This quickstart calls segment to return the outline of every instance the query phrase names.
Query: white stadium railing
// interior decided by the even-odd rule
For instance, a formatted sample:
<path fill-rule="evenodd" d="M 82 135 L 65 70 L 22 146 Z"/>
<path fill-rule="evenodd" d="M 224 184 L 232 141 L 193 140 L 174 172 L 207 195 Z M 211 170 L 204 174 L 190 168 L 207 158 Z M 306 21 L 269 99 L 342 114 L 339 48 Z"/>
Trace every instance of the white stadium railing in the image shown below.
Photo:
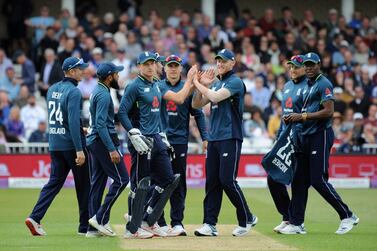
<path fill-rule="evenodd" d="M 49 148 L 49 143 L 6 143 L 1 149 L 0 153 L 11 154 L 47 154 L 49 151 L 48 146 Z M 246 139 L 243 144 L 242 151 L 243 154 L 265 154 L 270 150 L 271 146 L 267 144 L 265 145 L 254 144 Z M 373 155 L 377 154 L 377 144 L 363 144 L 363 154 Z M 192 154 L 202 153 L 202 148 L 201 144 L 195 143 L 188 143 L 188 152 Z M 127 144 L 122 144 L 123 152 L 127 153 Z M 338 144 L 334 144 L 335 149 L 339 147 Z"/>

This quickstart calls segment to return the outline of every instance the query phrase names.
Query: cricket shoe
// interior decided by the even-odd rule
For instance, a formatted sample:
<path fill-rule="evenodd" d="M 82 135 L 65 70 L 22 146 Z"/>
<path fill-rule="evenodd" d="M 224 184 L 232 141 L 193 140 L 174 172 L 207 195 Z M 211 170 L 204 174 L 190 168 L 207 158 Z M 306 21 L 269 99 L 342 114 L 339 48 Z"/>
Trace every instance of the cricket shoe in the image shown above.
<path fill-rule="evenodd" d="M 202 227 L 194 231 L 195 236 L 218 236 L 218 232 L 217 231 L 216 226 L 205 223 L 204 223 Z"/>
<path fill-rule="evenodd" d="M 277 232 L 277 233 L 284 228 L 289 225 L 289 221 L 282 221 L 279 225 L 274 228 L 273 231 Z"/>
<path fill-rule="evenodd" d="M 101 232 L 97 231 L 87 231 L 86 235 L 84 236 L 87 238 L 95 238 L 102 237 L 103 235 Z"/>
<path fill-rule="evenodd" d="M 158 237 L 167 237 L 167 233 L 162 229 L 161 228 L 158 224 L 158 223 L 153 224 L 155 225 L 149 226 L 147 222 L 143 221 L 142 220 L 141 227 L 142 229 L 151 233 L 155 236 Z"/>
<path fill-rule="evenodd" d="M 127 228 L 124 235 L 124 238 L 131 239 L 146 239 L 151 238 L 155 235 L 154 234 L 148 231 L 143 230 L 142 228 L 138 228 L 137 232 L 133 233 L 135 234 L 131 233 Z"/>
<path fill-rule="evenodd" d="M 182 225 L 175 225 L 174 227 L 170 228 L 169 229 L 167 233 L 168 238 L 169 237 L 182 236 L 187 236 L 187 232 L 186 231 L 183 227 Z"/>
<path fill-rule="evenodd" d="M 112 237 L 116 236 L 115 232 L 110 228 L 108 224 L 104 225 L 102 225 L 97 222 L 96 215 L 95 215 L 88 221 L 91 226 L 95 228 L 104 235 Z"/>
<path fill-rule="evenodd" d="M 27 218 L 25 221 L 26 226 L 28 227 L 30 231 L 33 236 L 44 236 L 48 234 L 43 230 L 42 226 L 31 218 Z"/>
<path fill-rule="evenodd" d="M 304 224 L 302 224 L 298 226 L 291 224 L 289 224 L 284 228 L 280 230 L 279 229 L 279 233 L 284 234 L 288 234 L 286 235 L 293 234 L 305 234 L 307 233 L 305 229 Z"/>
<path fill-rule="evenodd" d="M 252 221 L 246 224 L 246 227 L 238 226 L 233 230 L 232 235 L 236 237 L 239 237 L 247 235 L 251 229 L 253 227 L 258 223 L 258 219 L 257 217 L 253 215 Z"/>
<path fill-rule="evenodd" d="M 348 232 L 355 226 L 359 223 L 359 219 L 354 213 L 351 217 L 347 218 L 346 218 L 342 220 L 341 221 L 340 225 L 338 229 L 335 233 L 338 234 L 346 234 Z"/>

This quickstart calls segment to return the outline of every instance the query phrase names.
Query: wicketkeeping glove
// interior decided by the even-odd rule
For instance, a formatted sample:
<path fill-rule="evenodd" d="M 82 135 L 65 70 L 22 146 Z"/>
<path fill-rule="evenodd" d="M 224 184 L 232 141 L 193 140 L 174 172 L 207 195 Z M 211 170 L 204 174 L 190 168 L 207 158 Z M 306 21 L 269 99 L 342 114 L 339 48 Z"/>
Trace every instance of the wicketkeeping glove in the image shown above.
<path fill-rule="evenodd" d="M 136 128 L 132 128 L 128 133 L 128 136 L 130 140 L 136 151 L 140 154 L 145 154 L 152 149 L 153 145 L 153 142 L 148 138 L 141 134 L 140 130 Z"/>
<path fill-rule="evenodd" d="M 164 132 L 160 132 L 159 135 L 160 135 L 163 142 L 167 147 L 168 148 L 168 152 L 170 156 L 170 160 L 175 159 L 175 151 L 173 147 L 169 142 L 165 133 Z"/>

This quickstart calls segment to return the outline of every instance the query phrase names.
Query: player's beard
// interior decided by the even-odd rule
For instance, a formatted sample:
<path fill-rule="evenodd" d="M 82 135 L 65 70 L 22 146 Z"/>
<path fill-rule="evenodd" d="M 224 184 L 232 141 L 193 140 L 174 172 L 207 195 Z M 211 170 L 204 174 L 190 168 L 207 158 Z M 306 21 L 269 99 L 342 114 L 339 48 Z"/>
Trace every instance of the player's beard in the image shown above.
<path fill-rule="evenodd" d="M 120 88 L 117 80 L 113 79 L 110 84 L 110 87 L 115 89 L 119 89 Z"/>

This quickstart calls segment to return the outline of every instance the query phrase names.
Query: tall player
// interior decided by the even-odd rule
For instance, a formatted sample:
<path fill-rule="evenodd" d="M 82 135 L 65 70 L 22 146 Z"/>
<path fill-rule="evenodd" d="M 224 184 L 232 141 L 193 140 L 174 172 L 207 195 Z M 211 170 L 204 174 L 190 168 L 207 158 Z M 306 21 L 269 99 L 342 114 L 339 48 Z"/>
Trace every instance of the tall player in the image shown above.
<path fill-rule="evenodd" d="M 205 184 L 206 195 L 204 201 L 204 215 L 203 226 L 195 231 L 195 236 L 218 236 L 216 225 L 221 206 L 223 191 L 224 191 L 236 209 L 238 222 L 238 226 L 232 232 L 233 236 L 245 236 L 257 222 L 257 217 L 250 212 L 248 205 L 241 189 L 236 181 L 243 137 L 243 129 L 242 120 L 244 103 L 245 87 L 243 82 L 233 71 L 235 60 L 233 52 L 224 49 L 219 51 L 215 58 L 217 63 L 219 81 L 214 82 L 214 74 L 210 74 L 194 81 L 195 86 L 198 90 L 194 96 L 192 106 L 195 108 L 200 108 L 209 103 L 211 106 L 209 139 L 206 162 L 206 186 Z"/>
<path fill-rule="evenodd" d="M 51 86 L 48 91 L 47 96 L 47 101 L 49 124 L 49 148 L 51 159 L 51 171 L 49 181 L 42 189 L 38 200 L 32 212 L 25 222 L 32 235 L 40 236 L 47 235 L 40 223 L 52 202 L 62 187 L 70 170 L 73 172 L 80 215 L 79 219 L 80 223 L 78 230 L 79 235 L 86 235 L 88 227 L 88 199 L 90 186 L 89 177 L 88 166 L 85 161 L 87 154 L 85 148 L 85 137 L 82 129 L 80 125 L 80 116 L 82 104 L 82 97 L 77 85 L 83 76 L 83 70 L 89 65 L 81 59 L 74 57 L 70 57 L 65 59 L 62 66 L 65 76 L 63 80 Z"/>
<path fill-rule="evenodd" d="M 311 185 L 337 212 L 341 221 L 339 227 L 335 233 L 338 234 L 344 234 L 350 231 L 359 222 L 359 218 L 355 215 L 343 201 L 332 185 L 328 182 L 329 174 L 328 172 L 330 152 L 334 139 L 334 133 L 331 125 L 331 121 L 334 109 L 333 84 L 320 72 L 321 62 L 319 56 L 315 53 L 310 52 L 304 56 L 304 66 L 308 81 L 304 96 L 304 101 L 302 109 L 302 113 L 292 113 L 284 118 L 286 123 L 295 123 L 300 122 L 302 125 L 302 142 L 303 155 L 297 159 L 297 169 L 292 184 L 292 198 L 290 210 L 290 224 L 278 232 L 284 234 L 304 234 L 307 232 L 303 228 L 307 191 Z"/>

